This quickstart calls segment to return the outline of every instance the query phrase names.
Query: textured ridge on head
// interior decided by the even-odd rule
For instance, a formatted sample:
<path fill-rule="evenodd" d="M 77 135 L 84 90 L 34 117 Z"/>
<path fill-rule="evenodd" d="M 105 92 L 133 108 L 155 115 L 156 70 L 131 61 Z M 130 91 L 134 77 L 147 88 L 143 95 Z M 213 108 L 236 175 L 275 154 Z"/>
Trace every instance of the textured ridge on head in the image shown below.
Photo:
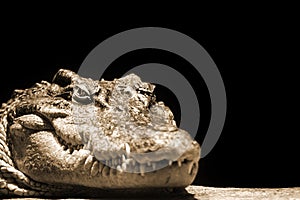
<path fill-rule="evenodd" d="M 70 191 L 74 188 L 79 191 L 88 190 L 88 188 L 111 189 L 184 187 L 192 183 L 197 173 L 200 156 L 200 146 L 187 132 L 177 127 L 171 110 L 162 102 L 157 102 L 154 92 L 155 85 L 144 82 L 134 73 L 112 81 L 97 80 L 81 77 L 72 71 L 61 69 L 55 74 L 52 84 L 42 80 L 31 88 L 15 91 L 11 99 L 0 109 L 0 194 L 26 196 L 53 195 L 58 191 Z"/>

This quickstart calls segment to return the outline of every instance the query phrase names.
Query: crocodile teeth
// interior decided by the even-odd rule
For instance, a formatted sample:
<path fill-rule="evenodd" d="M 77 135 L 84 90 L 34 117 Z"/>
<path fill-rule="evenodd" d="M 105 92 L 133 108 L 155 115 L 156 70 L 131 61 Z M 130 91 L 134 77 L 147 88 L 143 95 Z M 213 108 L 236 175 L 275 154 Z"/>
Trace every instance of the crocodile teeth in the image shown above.
<path fill-rule="evenodd" d="M 129 156 L 130 154 L 130 147 L 128 143 L 125 143 L 125 147 L 126 155 Z"/>
<path fill-rule="evenodd" d="M 96 176 L 98 174 L 99 170 L 99 165 L 98 161 L 96 161 L 92 164 L 91 171 L 91 176 Z"/>
<path fill-rule="evenodd" d="M 172 164 L 172 160 L 169 160 L 169 166 L 173 165 Z"/>
<path fill-rule="evenodd" d="M 85 170 L 89 170 L 92 164 L 93 158 L 90 154 L 86 159 L 84 164 L 84 168 Z"/>
<path fill-rule="evenodd" d="M 181 167 L 182 164 L 180 160 L 177 161 L 178 167 Z"/>
<path fill-rule="evenodd" d="M 119 165 L 118 165 L 116 169 L 122 173 L 123 171 L 122 167 Z"/>
<path fill-rule="evenodd" d="M 122 154 L 122 162 L 126 162 L 126 158 L 124 154 Z"/>
<path fill-rule="evenodd" d="M 147 166 L 151 166 L 151 162 L 149 160 L 147 163 Z"/>
<path fill-rule="evenodd" d="M 141 176 L 144 176 L 145 170 L 145 165 L 144 164 L 140 164 L 140 170 Z"/>

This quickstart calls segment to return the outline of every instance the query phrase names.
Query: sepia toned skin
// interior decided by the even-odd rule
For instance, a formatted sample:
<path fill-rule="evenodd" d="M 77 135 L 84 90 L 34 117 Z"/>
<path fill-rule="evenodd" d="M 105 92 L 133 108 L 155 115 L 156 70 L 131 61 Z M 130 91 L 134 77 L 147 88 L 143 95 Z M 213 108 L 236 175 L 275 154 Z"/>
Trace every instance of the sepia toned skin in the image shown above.
<path fill-rule="evenodd" d="M 161 102 L 156 102 L 154 92 L 155 86 L 149 83 L 142 82 L 139 77 L 133 74 L 111 81 L 97 81 L 82 77 L 71 71 L 62 69 L 57 72 L 51 83 L 43 81 L 26 90 L 15 90 L 11 99 L 2 105 L 0 112 L 0 195 L 13 196 L 40 196 L 44 195 L 57 196 L 58 193 L 75 196 L 83 193 L 87 196 L 96 190 L 170 188 L 184 188 L 193 182 L 198 170 L 198 162 L 200 158 L 200 146 L 187 132 L 177 127 L 170 109 Z"/>

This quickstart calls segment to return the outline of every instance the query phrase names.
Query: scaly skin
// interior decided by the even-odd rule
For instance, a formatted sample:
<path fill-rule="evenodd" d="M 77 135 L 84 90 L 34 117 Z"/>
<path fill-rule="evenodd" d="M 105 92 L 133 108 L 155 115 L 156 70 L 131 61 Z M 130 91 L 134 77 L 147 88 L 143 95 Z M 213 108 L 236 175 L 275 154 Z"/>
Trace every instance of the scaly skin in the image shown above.
<path fill-rule="evenodd" d="M 200 146 L 187 132 L 177 127 L 170 109 L 161 102 L 155 102 L 154 85 L 142 82 L 139 77 L 133 74 L 111 81 L 96 81 L 81 77 L 71 71 L 62 69 L 57 72 L 51 84 L 43 81 L 28 89 L 15 91 L 12 97 L 0 110 L 0 196 L 41 196 L 46 195 L 55 196 L 59 194 L 76 196 L 84 193 L 87 196 L 94 196 L 95 190 L 108 190 L 167 188 L 183 188 L 192 183 L 197 173 L 200 156 Z"/>

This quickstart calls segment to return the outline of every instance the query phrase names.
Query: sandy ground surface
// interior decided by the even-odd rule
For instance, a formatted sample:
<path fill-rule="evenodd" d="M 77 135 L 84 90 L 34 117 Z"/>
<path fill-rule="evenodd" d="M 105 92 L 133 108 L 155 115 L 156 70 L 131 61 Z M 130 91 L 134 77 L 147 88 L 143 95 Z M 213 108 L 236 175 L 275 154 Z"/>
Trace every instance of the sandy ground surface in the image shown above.
<path fill-rule="evenodd" d="M 194 186 L 190 186 L 185 189 L 191 194 L 194 194 L 194 198 L 196 199 L 223 200 L 227 200 L 240 199 L 244 200 L 253 199 L 257 200 L 268 199 L 285 199 L 289 200 L 296 199 L 300 199 L 300 187 L 288 188 L 218 188 L 212 187 Z"/>
<path fill-rule="evenodd" d="M 92 198 L 95 199 L 156 199 L 160 199 L 183 200 L 240 200 L 268 200 L 266 199 L 275 200 L 279 199 L 286 200 L 291 200 L 300 199 L 300 187 L 286 188 L 219 188 L 213 187 L 195 186 L 193 185 L 186 188 L 185 190 L 168 192 L 157 193 L 145 192 L 138 194 L 127 192 L 121 196 L 109 195 L 102 198 Z M 37 198 L 23 198 L 19 198 L 22 199 L 37 199 Z M 71 198 L 74 199 L 82 199 L 80 198 Z M 38 198 L 39 200 L 44 198 Z M 67 197 L 62 199 L 68 199 Z M 13 199 L 18 199 L 17 197 Z"/>

